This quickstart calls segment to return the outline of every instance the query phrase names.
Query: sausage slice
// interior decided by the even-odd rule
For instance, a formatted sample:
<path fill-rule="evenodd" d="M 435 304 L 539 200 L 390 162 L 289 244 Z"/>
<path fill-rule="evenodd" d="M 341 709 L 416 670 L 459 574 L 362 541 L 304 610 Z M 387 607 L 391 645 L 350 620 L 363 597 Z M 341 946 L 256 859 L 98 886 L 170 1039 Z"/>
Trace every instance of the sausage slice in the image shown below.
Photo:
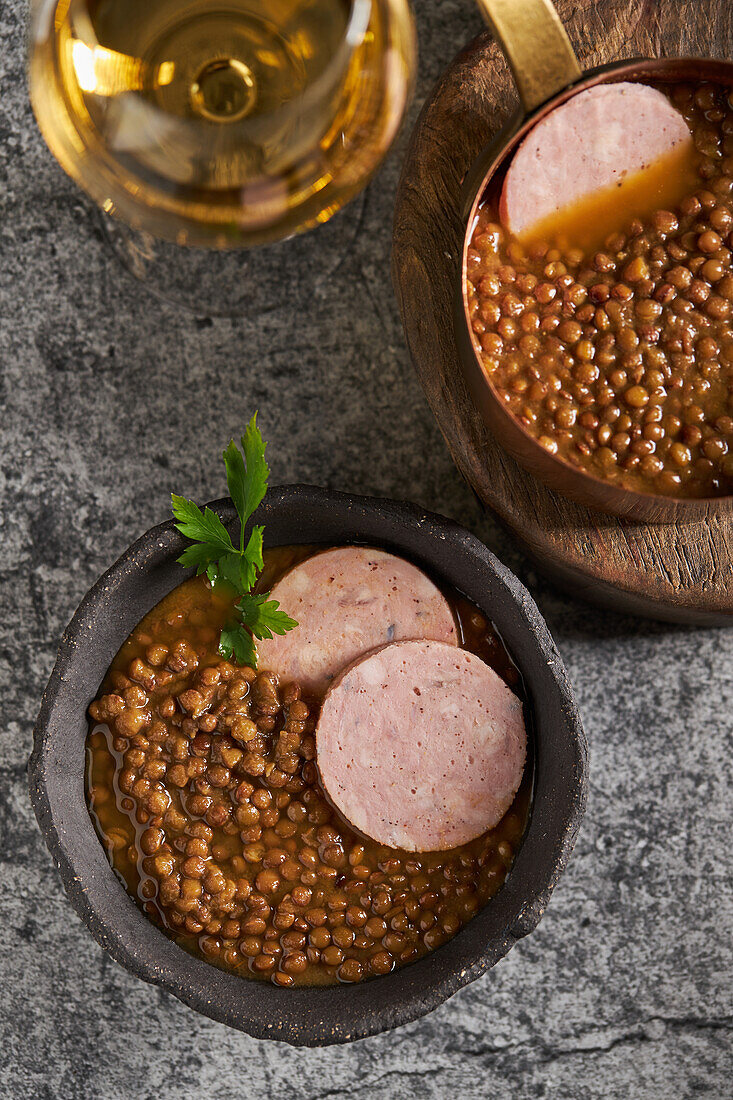
<path fill-rule="evenodd" d="M 599 85 L 578 94 L 551 112 L 534 127 L 521 144 L 506 173 L 500 204 L 500 217 L 506 228 L 515 235 L 521 235 L 543 219 L 590 193 L 617 184 L 626 176 L 640 170 L 693 138 L 684 118 L 661 91 L 640 83 L 622 82 L 617 84 Z"/>
<path fill-rule="evenodd" d="M 448 849 L 466 842 L 495 826 L 510 806 L 522 779 L 527 741 L 521 702 L 497 674 L 475 654 L 437 641 L 407 641 L 386 646 L 356 662 L 336 680 L 326 695 L 316 731 L 317 763 L 325 790 L 335 806 L 360 832 L 382 844 L 418 852 Z"/>
<path fill-rule="evenodd" d="M 317 554 L 291 569 L 273 588 L 272 595 L 298 623 L 298 627 L 285 635 L 258 642 L 259 664 L 283 679 L 297 681 L 305 693 L 321 695 L 339 672 L 363 654 L 392 641 L 414 638 L 430 638 L 457 645 L 456 625 L 448 602 L 433 582 L 418 568 L 401 558 L 380 550 L 353 546 L 333 549 Z"/>

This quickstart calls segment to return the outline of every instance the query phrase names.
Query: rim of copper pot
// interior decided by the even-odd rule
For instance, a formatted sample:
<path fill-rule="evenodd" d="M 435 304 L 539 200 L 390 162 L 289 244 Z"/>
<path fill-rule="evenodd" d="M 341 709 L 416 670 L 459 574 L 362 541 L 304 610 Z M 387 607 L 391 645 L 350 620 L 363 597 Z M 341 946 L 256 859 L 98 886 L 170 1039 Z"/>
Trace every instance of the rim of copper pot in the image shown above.
<path fill-rule="evenodd" d="M 641 58 L 616 62 L 588 70 L 532 110 L 520 109 L 477 157 L 464 180 L 463 220 L 465 227 L 460 270 L 460 303 L 457 310 L 457 342 L 464 374 L 483 418 L 502 446 L 526 469 L 546 485 L 572 500 L 608 514 L 646 522 L 669 523 L 681 520 L 702 520 L 709 515 L 733 512 L 733 494 L 711 497 L 685 498 L 646 493 L 621 487 L 580 469 L 546 450 L 505 406 L 482 365 L 479 348 L 472 332 L 467 289 L 467 255 L 478 209 L 494 179 L 503 170 L 522 139 L 547 114 L 579 92 L 595 85 L 623 80 L 642 81 L 651 78 L 663 81 L 702 79 L 733 86 L 733 62 L 699 57 L 661 59 Z"/>

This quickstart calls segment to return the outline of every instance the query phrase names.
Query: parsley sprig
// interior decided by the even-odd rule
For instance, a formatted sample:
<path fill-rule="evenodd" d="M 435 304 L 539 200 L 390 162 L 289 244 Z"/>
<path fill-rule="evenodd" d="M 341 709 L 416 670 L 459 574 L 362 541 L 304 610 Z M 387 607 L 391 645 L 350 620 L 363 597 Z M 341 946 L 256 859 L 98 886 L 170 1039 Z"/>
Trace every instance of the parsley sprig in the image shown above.
<path fill-rule="evenodd" d="M 221 631 L 219 649 L 221 656 L 257 668 L 256 639 L 267 639 L 284 634 L 299 624 L 281 610 L 278 601 L 269 598 L 270 593 L 253 594 L 252 590 L 263 567 L 263 526 L 254 526 L 245 546 L 245 526 L 265 496 L 270 471 L 265 458 L 265 443 L 257 425 L 255 412 L 241 439 L 241 451 L 232 439 L 223 453 L 228 489 L 240 521 L 239 548 L 235 546 L 219 517 L 208 506 L 202 511 L 195 503 L 172 493 L 172 505 L 177 529 L 192 542 L 178 559 L 183 566 L 196 568 L 197 575 L 205 573 L 212 586 L 224 582 L 238 593 L 234 608 L 235 620 Z"/>

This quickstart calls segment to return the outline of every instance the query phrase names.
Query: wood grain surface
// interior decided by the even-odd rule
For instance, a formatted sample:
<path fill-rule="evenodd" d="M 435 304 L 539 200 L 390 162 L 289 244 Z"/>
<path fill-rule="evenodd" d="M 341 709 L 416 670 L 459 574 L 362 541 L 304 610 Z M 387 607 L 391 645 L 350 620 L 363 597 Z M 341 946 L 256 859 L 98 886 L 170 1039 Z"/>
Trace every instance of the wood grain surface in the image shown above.
<path fill-rule="evenodd" d="M 733 518 L 720 515 L 693 523 L 659 526 L 639 525 L 587 510 L 552 492 L 523 470 L 495 443 L 468 396 L 453 335 L 453 299 L 459 274 L 464 229 L 460 215 L 461 180 L 481 149 L 517 108 L 518 99 L 503 55 L 487 31 L 457 56 L 437 83 L 418 120 L 409 145 L 396 201 L 393 254 L 393 277 L 407 342 L 417 374 L 456 464 L 479 498 L 507 524 L 539 567 L 579 595 L 635 613 L 677 621 L 733 625 Z M 623 58 L 693 55 L 733 59 L 733 4 L 722 0 L 561 0 L 556 4 L 584 69 Z"/>

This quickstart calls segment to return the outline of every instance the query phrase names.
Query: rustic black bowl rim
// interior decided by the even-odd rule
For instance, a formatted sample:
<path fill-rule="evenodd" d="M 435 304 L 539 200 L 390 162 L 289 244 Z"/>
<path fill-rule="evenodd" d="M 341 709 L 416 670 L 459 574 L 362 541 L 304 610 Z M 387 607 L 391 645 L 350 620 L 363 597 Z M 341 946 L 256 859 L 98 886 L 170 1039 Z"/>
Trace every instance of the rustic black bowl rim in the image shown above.
<path fill-rule="evenodd" d="M 429 1012 L 495 964 L 520 939 L 536 927 L 570 855 L 585 808 L 587 777 L 587 745 L 565 668 L 539 610 L 523 585 L 474 535 L 451 520 L 406 503 L 345 494 L 306 485 L 272 488 L 252 521 L 267 524 L 268 543 L 355 541 L 381 545 L 402 553 L 464 591 L 490 615 L 521 668 L 528 694 L 542 702 L 535 709 L 535 793 L 530 825 L 507 882 L 491 903 L 448 944 L 417 962 L 384 977 L 356 985 L 310 989 L 281 989 L 226 973 L 180 949 L 142 914 L 114 875 L 88 815 L 83 788 L 84 753 L 74 753 L 86 734 L 86 709 L 119 645 L 148 609 L 188 574 L 174 562 L 186 543 L 171 521 L 154 527 L 133 543 L 88 592 L 64 633 L 34 731 L 34 746 L 28 767 L 32 805 L 72 905 L 100 945 L 131 973 L 168 991 L 199 1012 L 260 1039 L 279 1039 L 295 1045 L 315 1046 L 354 1041 L 409 1022 Z M 229 499 L 210 504 L 227 524 L 237 520 Z"/>

